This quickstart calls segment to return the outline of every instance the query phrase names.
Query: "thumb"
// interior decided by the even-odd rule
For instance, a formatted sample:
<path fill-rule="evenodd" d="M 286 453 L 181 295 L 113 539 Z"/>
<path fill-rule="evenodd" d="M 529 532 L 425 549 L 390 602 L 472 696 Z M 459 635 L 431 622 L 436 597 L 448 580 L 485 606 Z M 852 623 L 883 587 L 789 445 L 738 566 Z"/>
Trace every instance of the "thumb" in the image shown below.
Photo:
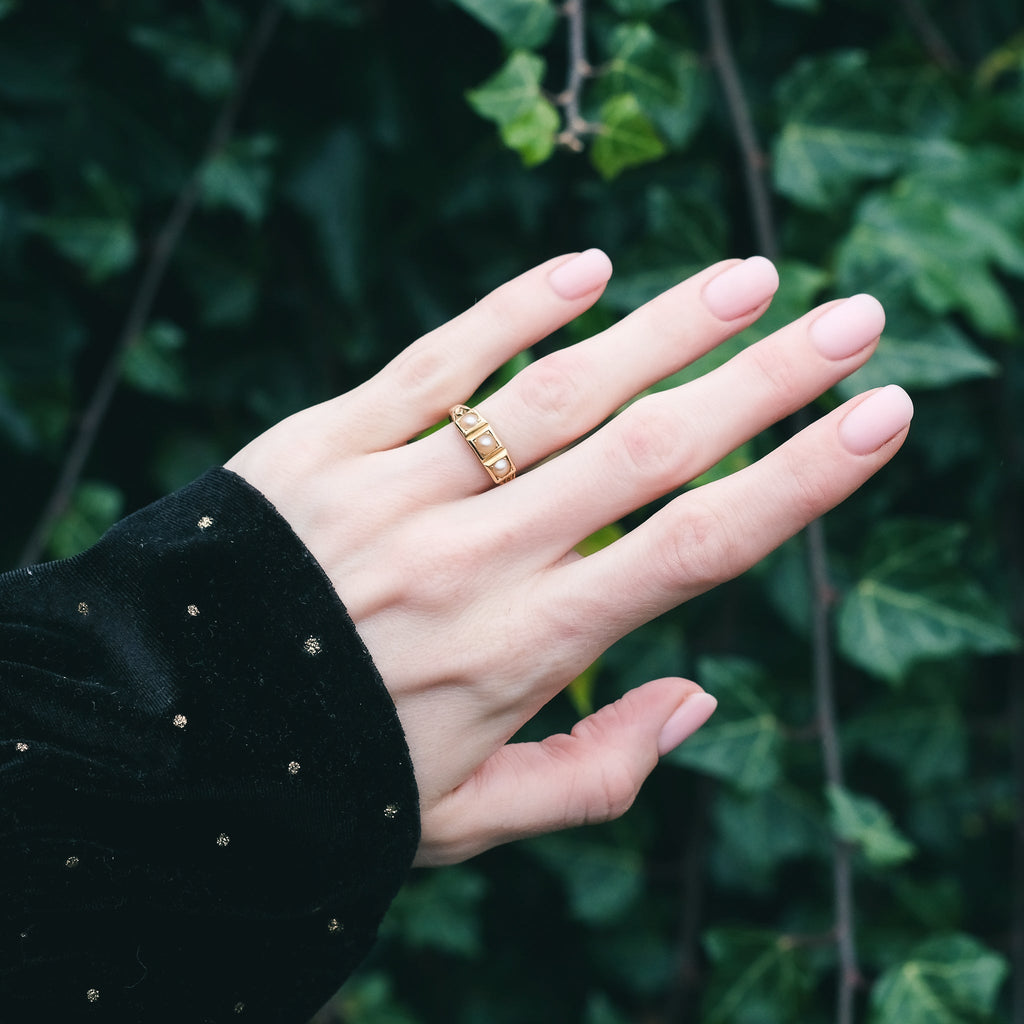
<path fill-rule="evenodd" d="M 673 678 L 648 682 L 579 722 L 569 735 L 559 734 L 534 743 L 510 743 L 497 750 L 474 775 L 425 814 L 417 865 L 455 863 L 504 842 L 579 825 L 610 820 L 626 812 L 660 757 L 672 750 L 708 720 L 718 702 L 691 681 Z"/>

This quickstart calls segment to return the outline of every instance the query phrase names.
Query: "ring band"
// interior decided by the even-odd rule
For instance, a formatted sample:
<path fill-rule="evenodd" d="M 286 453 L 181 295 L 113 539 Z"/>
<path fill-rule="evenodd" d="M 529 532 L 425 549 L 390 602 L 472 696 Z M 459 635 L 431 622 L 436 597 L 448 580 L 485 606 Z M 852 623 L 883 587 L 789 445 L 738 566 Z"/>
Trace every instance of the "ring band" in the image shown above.
<path fill-rule="evenodd" d="M 510 456 L 485 419 L 474 409 L 465 405 L 455 405 L 449 411 L 450 418 L 462 434 L 495 484 L 502 484 L 510 481 L 516 476 L 516 468 Z"/>

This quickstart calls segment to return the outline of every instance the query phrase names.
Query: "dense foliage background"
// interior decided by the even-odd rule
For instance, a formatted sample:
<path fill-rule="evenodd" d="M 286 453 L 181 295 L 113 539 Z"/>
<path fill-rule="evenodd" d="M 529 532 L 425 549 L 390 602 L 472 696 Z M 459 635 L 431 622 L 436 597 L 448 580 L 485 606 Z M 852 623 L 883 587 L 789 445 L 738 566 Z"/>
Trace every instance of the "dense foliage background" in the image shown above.
<path fill-rule="evenodd" d="M 784 285 L 760 333 L 825 298 L 868 289 L 886 302 L 890 325 L 874 363 L 821 406 L 871 384 L 896 380 L 913 392 L 919 413 L 906 448 L 889 469 L 820 525 L 744 577 L 618 644 L 528 731 L 564 729 L 582 712 L 657 674 L 690 674 L 721 698 L 714 722 L 661 766 L 623 821 L 495 851 L 459 868 L 416 875 L 393 908 L 377 951 L 321 1018 L 358 1024 L 643 1024 L 858 1020 L 895 1024 L 1024 1021 L 1024 670 L 1015 638 L 1022 624 L 1024 400 L 1024 21 L 1016 0 L 570 0 L 280 0 L 262 7 L 239 0 L 0 0 L 0 559 L 4 565 L 79 551 L 121 514 L 187 481 L 287 413 L 355 385 L 417 335 L 452 316 L 504 278 L 555 253 L 602 245 L 618 267 L 605 299 L 566 336 L 589 334 L 708 261 L 760 251 L 778 259 Z M 746 464 L 797 425 L 788 423 L 737 452 L 718 473 Z"/>

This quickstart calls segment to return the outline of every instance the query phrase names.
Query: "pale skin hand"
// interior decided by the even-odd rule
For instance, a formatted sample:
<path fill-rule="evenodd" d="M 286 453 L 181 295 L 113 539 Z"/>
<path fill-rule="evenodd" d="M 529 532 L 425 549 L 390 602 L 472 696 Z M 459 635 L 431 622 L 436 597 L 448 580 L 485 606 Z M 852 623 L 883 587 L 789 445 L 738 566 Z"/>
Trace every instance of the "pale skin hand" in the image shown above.
<path fill-rule="evenodd" d="M 744 571 L 792 534 L 848 496 L 891 458 L 906 436 L 913 407 L 903 391 L 893 386 L 854 398 L 742 472 L 678 496 L 625 538 L 584 559 L 573 548 L 590 533 L 689 481 L 762 429 L 807 404 L 870 358 L 885 320 L 877 301 L 862 295 L 818 308 L 689 385 L 642 398 L 581 443 L 538 466 L 602 422 L 630 399 L 753 322 L 767 308 L 778 281 L 773 267 L 761 258 L 720 263 L 666 292 L 602 334 L 538 360 L 479 406 L 520 469 L 517 480 L 495 487 L 453 424 L 411 445 L 407 442 L 465 400 L 505 361 L 579 315 L 600 296 L 611 270 L 607 257 L 593 250 L 549 261 L 496 290 L 464 314 L 414 343 L 369 382 L 338 398 L 297 414 L 264 433 L 226 464 L 274 502 L 329 575 L 381 673 L 405 730 L 420 793 L 422 832 L 417 864 L 453 863 L 508 840 L 623 814 L 657 761 L 710 717 L 715 701 L 691 681 L 669 677 L 645 684 L 581 722 L 572 732 L 537 743 L 508 743 L 514 733 L 614 641 L 654 617 Z"/>

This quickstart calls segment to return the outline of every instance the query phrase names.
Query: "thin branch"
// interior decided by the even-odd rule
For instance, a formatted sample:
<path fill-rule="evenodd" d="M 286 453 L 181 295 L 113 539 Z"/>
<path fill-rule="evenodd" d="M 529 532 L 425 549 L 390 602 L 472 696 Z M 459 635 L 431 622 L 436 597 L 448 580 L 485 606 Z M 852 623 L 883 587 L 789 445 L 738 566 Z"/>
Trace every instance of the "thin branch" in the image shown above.
<path fill-rule="evenodd" d="M 562 108 L 565 126 L 557 138 L 560 144 L 576 152 L 583 151 L 583 136 L 592 132 L 594 128 L 582 117 L 581 108 L 583 84 L 593 71 L 586 54 L 586 0 L 567 0 L 562 9 L 568 28 L 568 69 L 565 89 L 557 98 L 558 105 Z"/>
<path fill-rule="evenodd" d="M 144 329 L 172 258 L 200 197 L 202 170 L 210 158 L 223 149 L 233 134 L 239 113 L 258 66 L 282 14 L 277 0 L 272 0 L 262 11 L 238 65 L 235 87 L 224 103 L 210 131 L 202 158 L 180 192 L 165 222 L 155 237 L 146 266 L 118 337 L 104 365 L 92 394 L 79 420 L 76 434 L 68 450 L 49 498 L 20 556 L 19 565 L 25 566 L 38 561 L 56 523 L 67 508 L 95 442 L 120 380 L 122 365 L 125 355 Z"/>
<path fill-rule="evenodd" d="M 921 0 L 898 0 L 908 21 L 918 35 L 922 45 L 932 61 L 944 71 L 953 72 L 960 70 L 962 64 L 959 58 L 934 21 Z"/>
<path fill-rule="evenodd" d="M 705 0 L 711 55 L 722 88 L 741 155 L 750 206 L 759 250 L 770 259 L 778 258 L 780 248 L 765 171 L 767 162 L 758 140 L 748 102 L 736 64 L 722 0 Z M 806 527 L 808 573 L 813 595 L 812 661 L 818 724 L 826 779 L 830 784 L 843 785 L 843 771 L 835 706 L 831 612 L 834 602 L 823 523 L 818 519 Z M 833 874 L 835 934 L 840 966 L 836 1013 L 837 1024 L 853 1024 L 856 991 L 862 981 L 856 950 L 851 852 L 847 845 L 837 841 L 833 846 Z"/>
<path fill-rule="evenodd" d="M 766 257 L 773 260 L 780 254 L 769 189 L 765 179 L 766 158 L 757 138 L 750 110 L 737 67 L 721 0 L 705 0 L 705 11 L 709 27 L 710 53 L 722 89 L 741 153 L 747 191 L 759 250 Z"/>

